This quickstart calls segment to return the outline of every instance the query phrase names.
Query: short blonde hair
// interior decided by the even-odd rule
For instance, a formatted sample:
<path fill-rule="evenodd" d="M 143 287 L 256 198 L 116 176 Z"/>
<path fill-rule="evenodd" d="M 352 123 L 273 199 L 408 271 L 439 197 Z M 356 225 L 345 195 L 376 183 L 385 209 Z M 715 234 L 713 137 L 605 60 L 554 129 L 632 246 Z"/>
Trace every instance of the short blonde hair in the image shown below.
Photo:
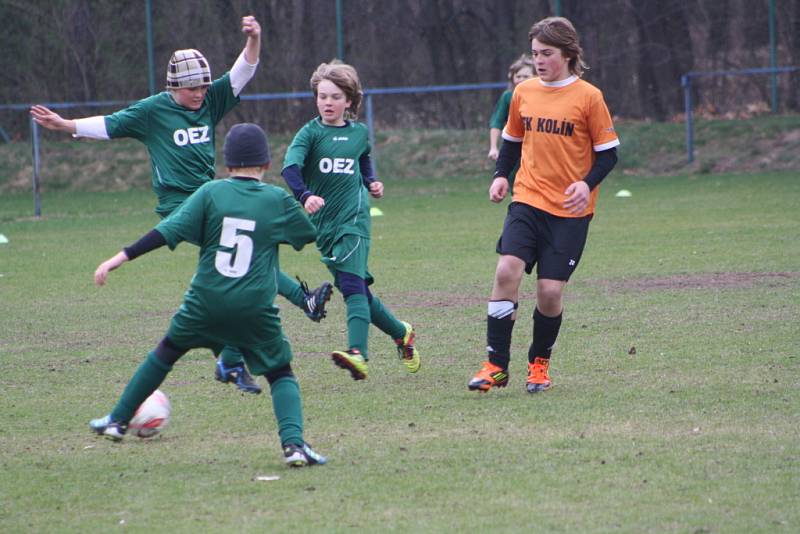
<path fill-rule="evenodd" d="M 568 65 L 570 73 L 580 77 L 585 69 L 589 68 L 582 58 L 582 50 L 577 32 L 571 22 L 563 17 L 549 17 L 539 21 L 531 27 L 529 34 L 529 43 L 536 39 L 541 43 L 561 49 L 563 55 L 569 59 Z"/>
<path fill-rule="evenodd" d="M 509 88 L 513 90 L 513 80 L 517 73 L 524 68 L 530 68 L 533 74 L 535 71 L 534 66 L 532 58 L 529 54 L 523 54 L 510 65 L 508 70 L 507 77 L 509 84 Z"/>
<path fill-rule="evenodd" d="M 319 65 L 310 78 L 311 88 L 316 98 L 318 91 L 318 86 L 323 80 L 327 80 L 333 83 L 344 92 L 345 96 L 351 103 L 345 113 L 346 118 L 354 120 L 357 118 L 363 96 L 363 92 L 357 72 L 353 66 L 344 63 L 339 60 L 335 59 L 328 63 L 323 63 Z"/>

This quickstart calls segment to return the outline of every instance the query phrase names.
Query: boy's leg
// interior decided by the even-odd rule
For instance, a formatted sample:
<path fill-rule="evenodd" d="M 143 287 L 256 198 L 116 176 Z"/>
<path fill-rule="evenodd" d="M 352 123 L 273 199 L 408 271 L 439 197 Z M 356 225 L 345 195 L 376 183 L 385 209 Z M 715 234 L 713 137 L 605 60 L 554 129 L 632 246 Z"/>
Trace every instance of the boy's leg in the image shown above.
<path fill-rule="evenodd" d="M 488 356 L 481 369 L 468 384 L 469 390 L 487 391 L 493 387 L 503 387 L 507 385 L 508 379 L 508 369 L 510 358 L 510 349 L 517 308 L 518 290 L 525 267 L 525 262 L 516 256 L 502 255 L 498 261 L 492 293 L 487 312 L 487 349 Z"/>
<path fill-rule="evenodd" d="M 328 282 L 323 282 L 320 286 L 313 290 L 309 290 L 308 286 L 303 282 L 291 278 L 283 272 L 279 270 L 278 277 L 278 293 L 295 305 L 303 310 L 307 317 L 313 321 L 318 322 L 326 316 L 325 307 L 331 296 L 332 292 L 332 285 Z"/>
<path fill-rule="evenodd" d="M 420 366 L 420 357 L 415 345 L 415 332 L 413 328 L 409 323 L 399 320 L 393 315 L 389 309 L 385 307 L 379 298 L 373 294 L 367 288 L 367 295 L 369 300 L 371 321 L 382 331 L 387 334 L 394 340 L 397 347 L 399 357 L 406 367 L 409 372 L 414 373 L 418 371 Z"/>
<path fill-rule="evenodd" d="M 312 450 L 304 439 L 304 426 L 300 388 L 291 368 L 292 351 L 288 342 L 281 334 L 279 338 L 267 343 L 256 350 L 244 349 L 243 352 L 248 365 L 258 374 L 263 374 L 269 383 L 272 402 L 285 462 L 292 467 L 326 463 L 326 459 Z"/>
<path fill-rule="evenodd" d="M 352 377 L 356 380 L 364 379 L 367 375 L 368 345 L 369 324 L 371 320 L 370 313 L 370 307 L 367 296 L 366 283 L 364 279 L 351 273 L 337 271 L 335 275 L 337 285 L 344 298 L 346 307 L 348 338 L 348 349 L 343 351 L 333 351 L 332 356 L 334 363 L 350 372 Z"/>
<path fill-rule="evenodd" d="M 174 364 L 187 350 L 175 346 L 166 336 L 159 344 L 154 351 L 150 352 L 131 378 L 112 412 L 108 416 L 90 421 L 90 427 L 99 434 L 104 434 L 112 439 L 119 440 L 124 434 L 128 423 L 141 403 L 146 399 L 158 388 L 172 368 Z"/>
<path fill-rule="evenodd" d="M 560 218 L 547 214 L 548 224 L 542 226 L 543 239 L 547 244 L 541 247 L 538 269 L 537 292 L 537 305 L 533 315 L 533 339 L 528 351 L 528 378 L 526 384 L 528 393 L 539 393 L 552 387 L 549 371 L 550 357 L 561 327 L 563 306 L 563 293 L 567 282 L 580 262 L 588 234 L 591 216 L 580 218 Z"/>
<path fill-rule="evenodd" d="M 277 422 L 279 435 L 282 446 L 293 444 L 302 446 L 304 442 L 303 435 L 303 422 L 302 405 L 299 386 L 289 364 L 277 371 L 265 374 L 270 386 L 273 408 Z"/>

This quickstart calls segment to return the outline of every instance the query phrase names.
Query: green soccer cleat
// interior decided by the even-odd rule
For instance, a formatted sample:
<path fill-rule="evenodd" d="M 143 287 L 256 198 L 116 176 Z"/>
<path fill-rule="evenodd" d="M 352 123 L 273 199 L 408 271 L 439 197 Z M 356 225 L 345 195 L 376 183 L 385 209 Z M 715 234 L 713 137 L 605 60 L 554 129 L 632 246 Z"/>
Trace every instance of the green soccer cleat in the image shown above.
<path fill-rule="evenodd" d="M 334 351 L 331 355 L 333 362 L 339 367 L 348 370 L 354 380 L 362 380 L 367 378 L 367 363 L 358 349 L 351 349 L 347 351 Z"/>
<path fill-rule="evenodd" d="M 406 322 L 402 322 L 405 328 L 406 332 L 403 338 L 395 339 L 398 355 L 410 373 L 416 373 L 420 367 L 420 356 L 414 344 L 415 338 L 415 332 L 412 326 Z"/>

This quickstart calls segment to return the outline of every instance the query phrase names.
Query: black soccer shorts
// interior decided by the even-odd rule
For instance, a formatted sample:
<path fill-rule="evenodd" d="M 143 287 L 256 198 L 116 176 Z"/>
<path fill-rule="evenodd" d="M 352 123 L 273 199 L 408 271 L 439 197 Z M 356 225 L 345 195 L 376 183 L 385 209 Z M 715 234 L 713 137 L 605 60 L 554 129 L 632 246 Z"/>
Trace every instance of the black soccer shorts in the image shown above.
<path fill-rule="evenodd" d="M 496 250 L 498 254 L 518 257 L 525 262 L 525 270 L 529 275 L 537 265 L 537 278 L 568 281 L 579 262 L 587 239 L 589 224 L 593 215 L 577 218 L 559 217 L 521 202 L 512 202 L 509 206 L 502 233 L 497 243 Z"/>

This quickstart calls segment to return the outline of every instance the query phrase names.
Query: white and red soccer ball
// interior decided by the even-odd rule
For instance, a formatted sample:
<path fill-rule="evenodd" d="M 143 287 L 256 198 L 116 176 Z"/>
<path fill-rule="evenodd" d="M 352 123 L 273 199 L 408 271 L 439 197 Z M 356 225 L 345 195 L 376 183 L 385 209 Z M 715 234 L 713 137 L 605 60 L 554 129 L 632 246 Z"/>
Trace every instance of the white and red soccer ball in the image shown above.
<path fill-rule="evenodd" d="M 156 390 L 141 404 L 128 424 L 128 432 L 141 438 L 148 438 L 153 437 L 159 433 L 168 425 L 171 412 L 171 406 L 168 397 L 160 390 Z"/>

